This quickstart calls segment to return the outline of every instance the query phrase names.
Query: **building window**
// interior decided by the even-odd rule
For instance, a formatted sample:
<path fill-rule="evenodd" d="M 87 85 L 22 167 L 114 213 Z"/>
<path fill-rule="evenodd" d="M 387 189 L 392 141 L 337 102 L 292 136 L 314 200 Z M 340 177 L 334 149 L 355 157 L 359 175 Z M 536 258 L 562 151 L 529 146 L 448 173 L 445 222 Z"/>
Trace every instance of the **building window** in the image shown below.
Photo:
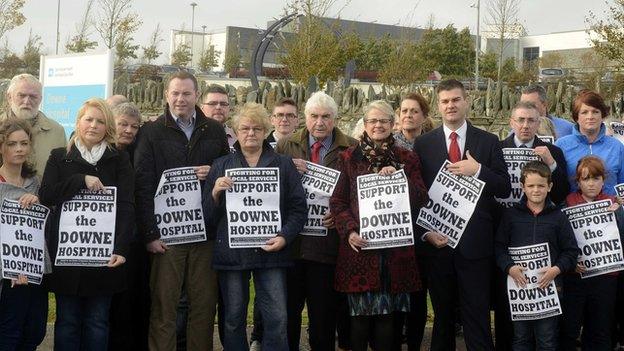
<path fill-rule="evenodd" d="M 523 49 L 523 56 L 524 60 L 530 62 L 539 59 L 539 47 L 527 47 Z"/>

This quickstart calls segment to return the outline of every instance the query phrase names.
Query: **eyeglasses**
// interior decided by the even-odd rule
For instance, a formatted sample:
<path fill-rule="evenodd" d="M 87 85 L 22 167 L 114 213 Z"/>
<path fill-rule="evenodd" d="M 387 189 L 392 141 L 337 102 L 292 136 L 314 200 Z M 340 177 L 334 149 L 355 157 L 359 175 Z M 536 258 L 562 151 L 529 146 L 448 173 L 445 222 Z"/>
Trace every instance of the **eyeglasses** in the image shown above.
<path fill-rule="evenodd" d="M 529 125 L 536 124 L 534 123 L 539 123 L 539 119 L 533 118 L 514 118 L 514 121 L 520 125 L 524 125 L 525 123 Z"/>
<path fill-rule="evenodd" d="M 393 121 L 389 119 L 369 119 L 364 121 L 366 123 L 374 125 L 378 123 L 385 125 L 389 124 Z"/>
<path fill-rule="evenodd" d="M 282 118 L 292 119 L 297 118 L 297 115 L 292 113 L 285 113 L 287 114 L 281 113 L 277 113 L 272 116 L 276 118 L 277 119 L 284 119 Z"/>
<path fill-rule="evenodd" d="M 250 127 L 245 126 L 238 128 L 238 131 L 243 133 L 245 134 L 249 134 L 253 131 L 254 135 L 256 133 L 262 133 L 264 132 L 264 128 L 258 127 Z"/>
<path fill-rule="evenodd" d="M 230 105 L 230 103 L 226 101 L 209 101 L 211 102 L 203 103 L 203 105 L 208 105 L 214 107 L 218 105 L 219 105 L 222 107 L 226 107 Z"/>

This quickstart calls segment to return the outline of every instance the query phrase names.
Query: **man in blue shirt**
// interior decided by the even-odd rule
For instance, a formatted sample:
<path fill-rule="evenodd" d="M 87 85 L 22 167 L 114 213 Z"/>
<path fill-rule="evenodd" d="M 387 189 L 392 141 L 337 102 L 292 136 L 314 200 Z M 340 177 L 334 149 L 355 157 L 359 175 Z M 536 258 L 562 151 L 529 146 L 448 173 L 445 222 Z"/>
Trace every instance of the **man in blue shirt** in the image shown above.
<path fill-rule="evenodd" d="M 555 128 L 555 139 L 558 139 L 564 136 L 571 134 L 574 126 L 574 124 L 569 121 L 562 118 L 551 115 L 548 114 L 547 96 L 544 87 L 537 85 L 530 85 L 522 90 L 521 101 L 524 102 L 531 102 L 536 106 L 540 116 L 549 118 L 552 122 Z"/>

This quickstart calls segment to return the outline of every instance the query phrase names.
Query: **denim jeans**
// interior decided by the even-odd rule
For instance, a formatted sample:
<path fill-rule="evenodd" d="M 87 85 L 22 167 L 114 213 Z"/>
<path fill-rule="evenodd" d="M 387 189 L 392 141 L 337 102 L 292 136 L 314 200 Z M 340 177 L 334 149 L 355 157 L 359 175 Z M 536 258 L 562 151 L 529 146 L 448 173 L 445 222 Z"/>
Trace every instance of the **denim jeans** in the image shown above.
<path fill-rule="evenodd" d="M 576 346 L 576 341 L 582 329 L 582 351 L 611 351 L 611 329 L 614 318 L 615 304 L 617 289 L 617 276 L 606 274 L 584 279 L 577 274 L 569 274 L 563 276 L 563 292 L 561 300 L 563 316 L 561 323 L 561 332 L 560 341 L 562 350 L 573 350 Z"/>
<path fill-rule="evenodd" d="M 555 316 L 537 320 L 525 321 L 517 321 L 513 322 L 513 327 L 514 333 L 512 345 L 512 351 L 528 351 L 532 350 L 547 351 L 555 351 L 557 348 L 557 341 L 559 336 L 558 331 L 558 326 L 559 316 Z"/>
<path fill-rule="evenodd" d="M 266 268 L 262 269 L 235 271 L 219 271 L 218 277 L 224 304 L 225 316 L 224 328 L 225 332 L 224 349 L 230 351 L 246 351 L 250 348 L 247 341 L 246 330 L 247 308 L 249 301 L 249 282 L 250 274 L 253 273 L 257 304 L 260 310 L 265 328 L 263 332 L 262 349 L 274 351 L 288 351 L 287 336 L 286 289 L 286 270 L 282 268 Z"/>
<path fill-rule="evenodd" d="M 73 295 L 56 294 L 57 314 L 55 325 L 55 343 L 54 347 L 55 351 L 106 351 L 108 347 L 109 323 L 109 313 L 112 296 L 108 295 L 85 297 L 81 297 Z"/>
<path fill-rule="evenodd" d="M 3 284 L 2 291 L 0 295 L 0 351 L 18 350 L 23 351 L 34 351 L 43 340 L 46 332 L 46 326 L 48 307 L 47 293 L 45 289 L 39 285 L 25 285 L 10 287 L 10 280 L 6 279 L 0 279 L 0 284 Z"/>

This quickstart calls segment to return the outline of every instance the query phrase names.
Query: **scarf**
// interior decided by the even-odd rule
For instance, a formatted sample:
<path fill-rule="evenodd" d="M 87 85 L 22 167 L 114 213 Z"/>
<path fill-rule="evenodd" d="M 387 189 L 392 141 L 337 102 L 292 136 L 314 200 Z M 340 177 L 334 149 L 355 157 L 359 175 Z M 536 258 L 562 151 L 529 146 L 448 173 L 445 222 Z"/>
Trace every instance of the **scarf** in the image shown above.
<path fill-rule="evenodd" d="M 580 189 L 576 192 L 570 193 L 566 198 L 566 204 L 569 206 L 573 206 L 587 203 L 587 201 L 582 197 Z M 613 203 L 617 203 L 617 201 L 615 197 L 610 195 L 605 194 L 602 190 L 596 197 L 594 201 L 598 201 L 607 199 L 611 199 Z"/>
<path fill-rule="evenodd" d="M 403 168 L 403 165 L 399 163 L 393 151 L 393 149 L 395 142 L 394 137 L 390 135 L 379 145 L 374 142 L 365 131 L 362 135 L 360 138 L 360 147 L 362 150 L 363 154 L 370 164 L 369 171 L 376 173 L 386 166 L 393 166 L 396 170 Z"/>
<path fill-rule="evenodd" d="M 109 144 L 105 141 L 100 142 L 100 143 L 95 145 L 89 150 L 80 143 L 79 137 L 74 140 L 75 145 L 79 151 L 83 159 L 92 165 L 96 165 L 103 155 L 105 151 Z"/>

